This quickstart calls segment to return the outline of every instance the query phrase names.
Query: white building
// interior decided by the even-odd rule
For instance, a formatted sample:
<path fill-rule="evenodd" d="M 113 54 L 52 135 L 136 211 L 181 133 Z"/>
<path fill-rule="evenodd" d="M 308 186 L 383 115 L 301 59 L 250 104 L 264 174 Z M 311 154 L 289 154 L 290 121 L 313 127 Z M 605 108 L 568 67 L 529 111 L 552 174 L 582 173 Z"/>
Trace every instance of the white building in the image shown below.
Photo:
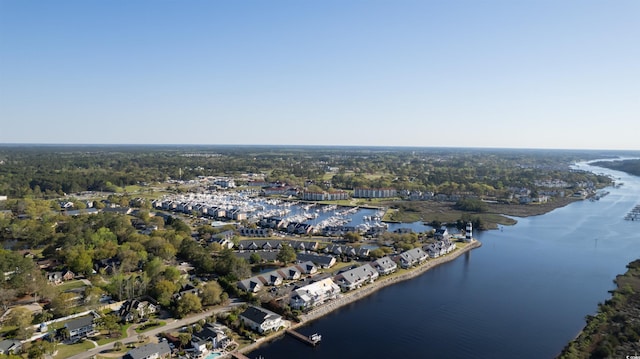
<path fill-rule="evenodd" d="M 320 281 L 309 284 L 293 291 L 290 300 L 290 306 L 294 309 L 305 309 L 314 307 L 320 305 L 329 300 L 336 299 L 339 295 L 341 291 L 339 286 L 335 284 L 331 278 L 327 278 Z"/>
<path fill-rule="evenodd" d="M 281 328 L 285 327 L 285 323 L 280 315 L 259 307 L 250 306 L 240 315 L 240 319 L 246 326 L 259 333 L 263 333 L 271 331 L 276 331 Z"/>

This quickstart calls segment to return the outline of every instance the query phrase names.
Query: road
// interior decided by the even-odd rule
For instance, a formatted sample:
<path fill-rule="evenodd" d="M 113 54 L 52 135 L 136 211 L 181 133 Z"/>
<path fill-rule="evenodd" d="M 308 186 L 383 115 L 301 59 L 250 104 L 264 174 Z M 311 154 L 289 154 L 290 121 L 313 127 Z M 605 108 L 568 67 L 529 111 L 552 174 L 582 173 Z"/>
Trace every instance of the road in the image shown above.
<path fill-rule="evenodd" d="M 227 305 L 227 306 L 211 309 L 207 311 L 195 314 L 185 318 L 168 322 L 163 326 L 155 328 L 143 333 L 145 335 L 149 337 L 154 336 L 160 333 L 170 331 L 198 321 L 214 314 L 221 312 L 229 311 L 234 307 L 244 304 L 244 302 L 234 301 Z M 137 343 L 138 340 L 137 333 L 126 338 L 121 338 L 113 342 L 96 347 L 84 352 L 68 358 L 69 359 L 86 359 L 99 354 L 103 351 L 113 349 L 113 346 L 116 341 L 122 342 L 125 346 L 130 343 Z"/>

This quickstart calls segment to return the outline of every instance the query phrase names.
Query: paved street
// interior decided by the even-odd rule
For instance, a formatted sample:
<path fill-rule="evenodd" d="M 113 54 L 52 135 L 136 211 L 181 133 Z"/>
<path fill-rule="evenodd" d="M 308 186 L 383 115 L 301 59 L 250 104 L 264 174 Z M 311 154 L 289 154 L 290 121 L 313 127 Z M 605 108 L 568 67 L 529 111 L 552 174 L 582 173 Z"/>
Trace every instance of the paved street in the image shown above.
<path fill-rule="evenodd" d="M 146 336 L 151 337 L 163 332 L 170 331 L 198 321 L 212 315 L 217 313 L 231 310 L 234 307 L 244 304 L 244 302 L 231 302 L 230 304 L 224 307 L 215 308 L 210 310 L 187 317 L 182 319 L 169 321 L 163 326 L 155 328 L 143 333 Z M 89 358 L 102 352 L 103 351 L 113 349 L 113 345 L 116 341 L 103 345 L 97 347 L 71 357 L 68 359 L 84 359 Z M 125 346 L 130 343 L 137 343 L 137 333 L 126 338 L 121 338 L 117 340 L 123 343 Z"/>

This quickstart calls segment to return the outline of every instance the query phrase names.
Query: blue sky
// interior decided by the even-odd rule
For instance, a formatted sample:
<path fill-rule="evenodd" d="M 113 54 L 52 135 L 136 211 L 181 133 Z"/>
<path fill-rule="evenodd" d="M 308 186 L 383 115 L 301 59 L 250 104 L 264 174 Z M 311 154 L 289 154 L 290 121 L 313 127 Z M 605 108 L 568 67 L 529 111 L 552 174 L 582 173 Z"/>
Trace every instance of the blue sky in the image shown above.
<path fill-rule="evenodd" d="M 67 1 L 0 0 L 0 143 L 231 144 L 287 144 L 537 148 L 640 149 L 640 0 L 565 0 L 375 1 L 330 0 L 314 1 L 167 1 L 163 0 Z"/>

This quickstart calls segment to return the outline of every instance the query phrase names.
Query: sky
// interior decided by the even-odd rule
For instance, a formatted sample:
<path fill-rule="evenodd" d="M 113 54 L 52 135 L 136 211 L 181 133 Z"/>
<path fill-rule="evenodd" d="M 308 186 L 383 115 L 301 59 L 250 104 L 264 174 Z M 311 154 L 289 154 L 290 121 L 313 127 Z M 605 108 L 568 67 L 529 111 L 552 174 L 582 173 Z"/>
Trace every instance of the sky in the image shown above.
<path fill-rule="evenodd" d="M 640 150 L 640 0 L 568 0 L 383 0 L 255 0 L 202 1 L 136 0 L 0 0 L 0 143 L 139 144 L 250 144 L 595 149 Z"/>

